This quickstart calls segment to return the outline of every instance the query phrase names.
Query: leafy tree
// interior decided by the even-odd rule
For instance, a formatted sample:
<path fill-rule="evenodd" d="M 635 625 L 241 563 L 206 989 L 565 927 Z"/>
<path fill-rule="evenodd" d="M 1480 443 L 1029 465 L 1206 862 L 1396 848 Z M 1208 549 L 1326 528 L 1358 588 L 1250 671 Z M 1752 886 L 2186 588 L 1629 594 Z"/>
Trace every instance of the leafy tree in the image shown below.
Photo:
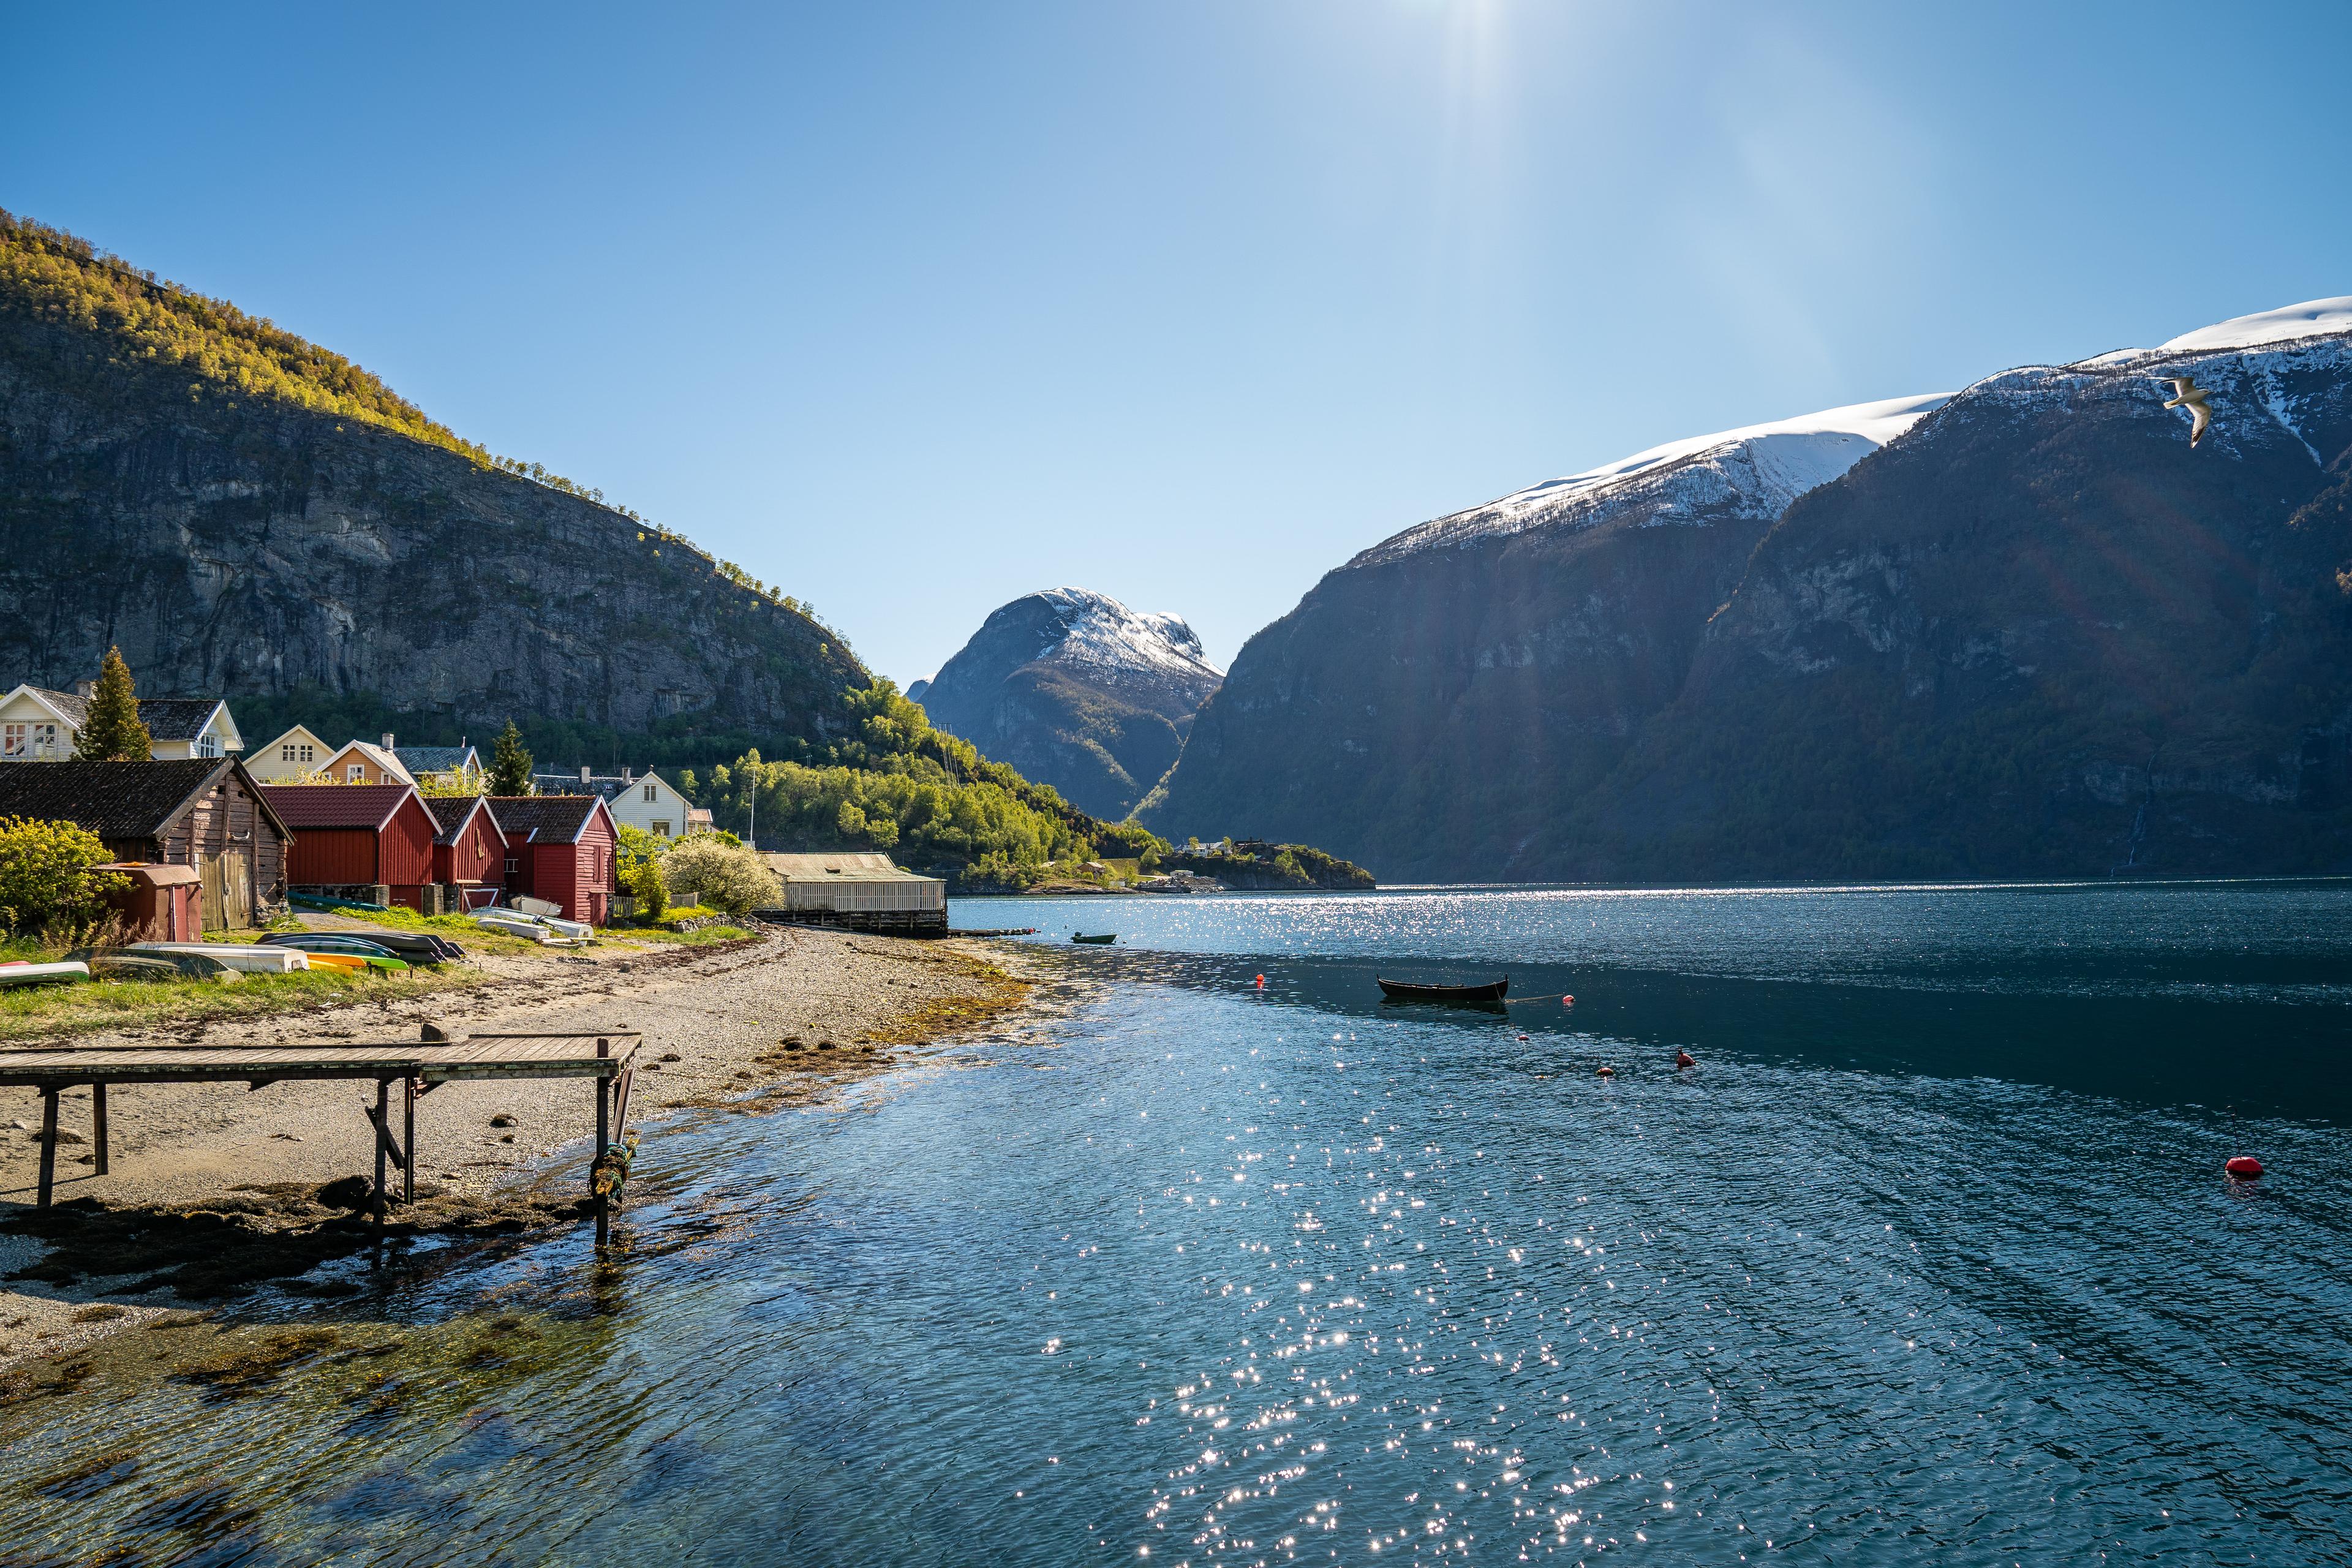
<path fill-rule="evenodd" d="M 109 917 L 105 896 L 129 885 L 121 874 L 92 869 L 115 858 L 97 837 L 74 823 L 0 816 L 0 926 L 14 933 L 67 941 L 82 939 Z"/>
<path fill-rule="evenodd" d="M 499 796 L 518 796 L 532 794 L 531 772 L 534 757 L 523 748 L 520 732 L 514 721 L 509 718 L 496 742 L 488 794 Z"/>
<path fill-rule="evenodd" d="M 86 761 L 147 761 L 152 753 L 152 736 L 138 716 L 138 703 L 131 673 L 117 647 L 110 648 L 102 664 L 94 696 L 89 700 L 86 719 L 78 734 L 75 759 Z"/>
<path fill-rule="evenodd" d="M 692 896 L 697 903 L 739 916 L 757 908 L 775 906 L 782 897 L 782 886 L 761 855 L 747 847 L 720 843 L 717 835 L 698 834 L 679 841 L 662 858 L 661 872 L 666 887 L 682 896 Z"/>
<path fill-rule="evenodd" d="M 415 786 L 422 795 L 446 797 L 467 797 L 486 794 L 484 775 L 474 770 L 454 768 L 436 772 L 429 772 L 416 778 Z"/>

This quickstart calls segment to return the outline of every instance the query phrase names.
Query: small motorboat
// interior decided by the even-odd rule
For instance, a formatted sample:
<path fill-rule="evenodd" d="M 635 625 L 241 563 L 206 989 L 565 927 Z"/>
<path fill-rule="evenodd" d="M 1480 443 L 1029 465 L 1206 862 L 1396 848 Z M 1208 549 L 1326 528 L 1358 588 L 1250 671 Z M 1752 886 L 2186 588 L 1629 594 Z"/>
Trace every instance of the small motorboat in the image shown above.
<path fill-rule="evenodd" d="M 1508 976 L 1488 983 L 1468 985 L 1454 985 L 1391 981 L 1376 976 L 1376 981 L 1388 1001 L 1496 1006 L 1503 1003 L 1508 989 Z"/>
<path fill-rule="evenodd" d="M 1109 945 L 1116 942 L 1116 933 L 1087 934 L 1074 932 L 1070 941 L 1076 943 L 1101 945 Z"/>
<path fill-rule="evenodd" d="M 88 965 L 81 961 L 37 962 L 13 961 L 0 964 L 0 987 L 12 987 L 78 983 L 89 980 L 90 976 Z"/>

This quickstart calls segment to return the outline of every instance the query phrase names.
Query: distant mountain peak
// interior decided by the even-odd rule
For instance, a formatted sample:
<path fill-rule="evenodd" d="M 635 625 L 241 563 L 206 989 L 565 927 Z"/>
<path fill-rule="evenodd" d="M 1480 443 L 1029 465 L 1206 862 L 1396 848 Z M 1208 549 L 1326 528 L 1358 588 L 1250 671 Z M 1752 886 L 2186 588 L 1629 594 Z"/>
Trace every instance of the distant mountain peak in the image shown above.
<path fill-rule="evenodd" d="M 909 688 L 937 724 L 1040 782 L 1052 784 L 1075 804 L 1100 816 L 1121 817 L 1174 761 L 1199 706 L 1222 684 L 1223 673 L 1207 661 L 1201 639 L 1180 616 L 1135 612 L 1109 595 L 1066 585 L 1027 594 L 992 611 L 969 642 L 929 680 Z"/>
<path fill-rule="evenodd" d="M 1223 673 L 1207 661 L 1201 639 L 1182 618 L 1172 614 L 1137 613 L 1108 595 L 1078 587 L 1066 586 L 1037 591 L 1002 606 L 983 623 L 982 635 L 997 625 L 1027 625 L 1036 634 L 1037 647 L 1032 657 L 1108 668 L 1174 672 L 1221 680 Z"/>

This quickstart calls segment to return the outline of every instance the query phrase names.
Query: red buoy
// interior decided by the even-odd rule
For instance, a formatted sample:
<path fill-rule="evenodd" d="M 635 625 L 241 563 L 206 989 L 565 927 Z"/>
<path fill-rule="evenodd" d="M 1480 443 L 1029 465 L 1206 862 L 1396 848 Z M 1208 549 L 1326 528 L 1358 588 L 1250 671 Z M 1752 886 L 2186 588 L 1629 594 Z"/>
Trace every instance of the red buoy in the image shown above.
<path fill-rule="evenodd" d="M 1607 1077 L 1615 1077 L 1615 1069 L 1611 1066 L 1603 1065 L 1597 1069 L 1597 1076 Z"/>
<path fill-rule="evenodd" d="M 1678 1068 L 1685 1068 L 1695 1067 L 1696 1063 L 1694 1058 L 1685 1051 L 1678 1050 L 1675 1064 Z"/>
<path fill-rule="evenodd" d="M 2230 1176 L 2239 1178 L 2255 1178 L 2264 1174 L 2264 1167 L 2259 1160 L 2251 1156 L 2238 1156 L 2228 1160 L 2225 1164 L 2225 1171 Z"/>
<path fill-rule="evenodd" d="M 1572 994 L 1566 994 L 1562 999 L 1564 1006 L 1572 1006 L 1574 1003 L 1575 999 Z"/>
<path fill-rule="evenodd" d="M 1525 1033 L 1517 1035 L 1517 1040 L 1524 1042 L 1530 1037 Z"/>

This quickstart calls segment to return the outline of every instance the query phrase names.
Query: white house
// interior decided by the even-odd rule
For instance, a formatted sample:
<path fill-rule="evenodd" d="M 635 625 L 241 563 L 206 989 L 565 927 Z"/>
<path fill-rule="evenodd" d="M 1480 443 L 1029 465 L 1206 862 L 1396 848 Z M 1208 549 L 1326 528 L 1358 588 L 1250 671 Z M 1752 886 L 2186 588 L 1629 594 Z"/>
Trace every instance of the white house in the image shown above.
<path fill-rule="evenodd" d="M 289 782 L 299 776 L 319 772 L 336 750 L 299 723 L 257 750 L 247 759 L 248 772 L 263 783 Z"/>
<path fill-rule="evenodd" d="M 95 682 L 84 682 L 72 693 L 20 684 L 0 700 L 0 761 L 68 760 L 73 756 L 78 732 L 85 721 Z M 224 700 L 212 699 L 149 698 L 138 700 L 139 717 L 150 731 L 152 760 L 215 758 L 243 750 L 243 741 Z"/>
<path fill-rule="evenodd" d="M 709 813 L 691 806 L 672 784 L 650 772 L 640 776 L 625 767 L 620 775 L 596 775 L 585 765 L 573 774 L 535 773 L 532 780 L 540 793 L 552 795 L 595 795 L 604 797 L 616 824 L 639 829 L 657 838 L 683 837 L 692 830 L 710 826 Z"/>

